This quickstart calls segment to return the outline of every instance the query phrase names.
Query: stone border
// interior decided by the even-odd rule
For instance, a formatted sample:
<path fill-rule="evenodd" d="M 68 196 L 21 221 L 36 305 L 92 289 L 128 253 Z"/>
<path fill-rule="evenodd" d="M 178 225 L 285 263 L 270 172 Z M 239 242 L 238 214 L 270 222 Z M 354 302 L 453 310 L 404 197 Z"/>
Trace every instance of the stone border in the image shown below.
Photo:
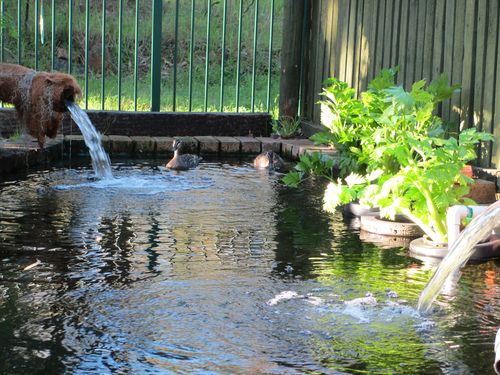
<path fill-rule="evenodd" d="M 268 150 L 272 150 L 280 154 L 286 159 L 294 161 L 299 159 L 301 155 L 319 151 L 336 159 L 336 151 L 327 147 L 315 146 L 309 139 L 277 139 L 265 137 L 194 136 L 178 137 L 182 138 L 184 143 L 184 152 L 205 155 L 228 155 L 232 156 L 249 155 L 255 155 Z M 23 143 L 5 142 L 0 145 L 0 177 L 17 171 L 24 170 L 36 165 L 48 164 L 52 161 L 62 159 L 65 153 L 70 153 L 74 155 L 88 155 L 88 149 L 81 135 L 66 135 L 47 141 L 45 151 L 40 151 L 35 142 Z M 175 137 L 160 137 L 113 135 L 102 135 L 102 145 L 111 158 L 123 156 L 134 157 L 170 157 L 173 151 L 171 146 Z"/>

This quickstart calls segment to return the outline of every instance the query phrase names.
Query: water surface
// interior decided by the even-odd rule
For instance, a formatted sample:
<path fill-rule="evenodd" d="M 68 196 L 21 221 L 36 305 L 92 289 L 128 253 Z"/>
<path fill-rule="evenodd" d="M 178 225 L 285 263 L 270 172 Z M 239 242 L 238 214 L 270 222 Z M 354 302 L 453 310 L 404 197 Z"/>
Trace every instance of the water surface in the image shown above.
<path fill-rule="evenodd" d="M 460 283 L 439 298 L 431 313 L 422 316 L 415 310 L 416 300 L 436 266 L 408 256 L 405 248 L 385 248 L 361 239 L 359 233 L 341 214 L 329 215 L 320 210 L 322 187 L 310 185 L 294 191 L 280 185 L 278 175 L 255 171 L 249 163 L 229 161 L 204 162 L 195 170 L 180 173 L 164 170 L 159 160 L 113 163 L 113 182 L 94 181 L 92 169 L 76 165 L 33 172 L 28 176 L 0 183 L 0 373 L 137 374 L 317 374 L 401 373 L 416 374 L 492 373 L 494 335 L 500 322 L 499 271 L 494 261 L 465 267 Z M 376 299 L 377 305 L 360 305 L 356 299 L 368 297 L 365 301 Z"/>

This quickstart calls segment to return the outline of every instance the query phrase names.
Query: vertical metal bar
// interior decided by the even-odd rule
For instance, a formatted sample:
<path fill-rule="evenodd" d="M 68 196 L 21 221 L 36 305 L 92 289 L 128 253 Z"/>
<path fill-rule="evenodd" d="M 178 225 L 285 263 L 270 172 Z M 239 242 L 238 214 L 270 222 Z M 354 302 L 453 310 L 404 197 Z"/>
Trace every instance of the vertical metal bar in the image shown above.
<path fill-rule="evenodd" d="M 118 111 L 122 110 L 121 109 L 121 104 L 122 84 L 122 48 L 121 50 L 122 44 L 122 23 L 123 17 L 122 13 L 123 11 L 123 4 L 122 0 L 119 0 L 119 8 L 118 31 L 118 65 L 117 69 L 118 69 L 117 75 L 118 83 Z"/>
<path fill-rule="evenodd" d="M 69 0 L 68 5 L 68 73 L 71 74 L 72 70 L 72 38 L 73 16 L 73 1 Z"/>
<path fill-rule="evenodd" d="M 194 45 L 194 41 L 195 19 L 195 0 L 192 0 L 191 19 L 191 25 L 190 48 L 190 60 L 189 73 L 188 86 L 189 84 L 188 93 L 188 111 L 191 112 L 192 108 L 192 81 L 193 65 Z"/>
<path fill-rule="evenodd" d="M 88 109 L 89 79 L 88 75 L 89 67 L 89 49 L 90 27 L 89 22 L 90 18 L 90 0 L 86 0 L 85 29 L 85 109 Z"/>
<path fill-rule="evenodd" d="M 162 0 L 153 0 L 152 19 L 152 43 L 151 48 L 152 52 L 151 63 L 151 111 L 156 112 L 160 111 L 161 95 L 161 43 L 162 21 Z"/>
<path fill-rule="evenodd" d="M 178 48 L 178 35 L 179 13 L 179 0 L 176 0 L 175 21 L 174 34 L 175 32 L 174 51 L 173 74 L 173 90 L 172 107 L 172 111 L 175 112 L 176 110 L 176 99 L 177 77 L 177 70 Z"/>
<path fill-rule="evenodd" d="M 106 56 L 105 51 L 106 53 L 106 0 L 102 0 L 102 19 L 101 42 L 101 110 L 105 110 L 105 73 L 106 67 L 105 62 Z"/>
<path fill-rule="evenodd" d="M 240 0 L 239 5 L 239 15 L 238 38 L 238 44 L 237 48 L 238 48 L 237 58 L 236 81 L 236 112 L 239 112 L 239 107 L 240 85 L 240 78 L 241 56 L 241 41 L 242 33 L 243 11 L 243 0 Z"/>
<path fill-rule="evenodd" d="M 43 46 L 45 42 L 45 34 L 44 15 L 44 2 L 43 0 L 39 0 L 41 1 L 40 4 L 39 18 L 40 36 L 40 41 Z"/>
<path fill-rule="evenodd" d="M 55 52 L 56 54 L 55 47 L 55 31 L 56 27 L 55 18 L 55 4 L 56 0 L 52 0 L 51 13 L 51 70 L 54 71 L 55 69 Z"/>
<path fill-rule="evenodd" d="M 0 62 L 4 62 L 4 26 L 5 28 L 4 22 L 5 18 L 4 9 L 4 0 L 0 0 L 0 16 L 1 20 L 0 29 Z"/>
<path fill-rule="evenodd" d="M 21 4 L 21 0 L 18 0 L 17 15 L 17 31 L 18 41 L 17 45 L 18 49 L 17 54 L 17 60 L 18 64 L 22 64 L 22 57 L 21 59 L 22 53 L 22 38 L 23 40 L 22 31 L 22 23 L 21 18 L 22 20 L 22 14 L 21 10 L 22 6 Z"/>
<path fill-rule="evenodd" d="M 221 57 L 221 61 L 220 84 L 220 112 L 223 112 L 224 96 L 224 77 L 225 61 L 226 39 L 226 35 L 227 13 L 227 0 L 224 0 L 223 9 L 223 15 L 222 36 Z"/>
<path fill-rule="evenodd" d="M 35 70 L 38 70 L 38 48 L 39 28 L 39 0 L 35 0 L 35 41 L 34 45 L 35 59 Z"/>
<path fill-rule="evenodd" d="M 139 9 L 139 0 L 136 0 L 135 19 L 135 38 L 134 61 L 134 111 L 137 111 L 137 101 L 138 81 L 138 55 L 139 33 L 138 23 Z"/>
<path fill-rule="evenodd" d="M 268 76 L 267 89 L 266 108 L 267 113 L 270 111 L 271 89 L 272 62 L 273 45 L 274 23 L 274 0 L 271 0 L 270 18 L 269 41 L 268 67 Z"/>
<path fill-rule="evenodd" d="M 253 47 L 253 51 L 252 74 L 252 81 L 251 104 L 251 112 L 254 112 L 255 102 L 255 97 L 256 75 L 256 67 L 257 45 L 258 22 L 259 8 L 259 0 L 255 0 L 255 4 L 254 25 Z"/>
<path fill-rule="evenodd" d="M 299 92 L 297 113 L 299 117 L 302 116 L 302 105 L 303 91 L 305 86 L 303 81 L 304 79 L 305 52 L 306 44 L 306 36 L 308 20 L 308 11 L 309 7 L 308 0 L 303 0 L 304 4 L 304 10 L 301 40 L 300 61 L 299 84 Z"/>
<path fill-rule="evenodd" d="M 211 15 L 211 0 L 208 0 L 207 5 L 207 21 L 206 44 L 206 51 L 205 66 L 204 99 L 204 110 L 206 113 L 208 106 L 208 84 L 209 66 L 210 44 L 210 37 Z"/>
<path fill-rule="evenodd" d="M 0 41 L 1 45 L 0 50 L 0 62 L 4 62 L 4 22 L 5 18 L 4 9 L 4 0 L 0 0 L 0 15 L 1 19 L 0 30 Z M 2 100 L 1 104 L 1 108 L 4 108 L 4 103 Z"/>

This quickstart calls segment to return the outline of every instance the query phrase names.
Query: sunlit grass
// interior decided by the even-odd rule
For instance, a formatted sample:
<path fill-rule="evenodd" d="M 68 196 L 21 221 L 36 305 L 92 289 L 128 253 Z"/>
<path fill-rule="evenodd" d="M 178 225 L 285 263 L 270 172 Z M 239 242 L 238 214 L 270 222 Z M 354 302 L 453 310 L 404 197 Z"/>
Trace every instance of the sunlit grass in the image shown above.
<path fill-rule="evenodd" d="M 208 82 L 207 101 L 205 109 L 205 88 L 203 76 L 193 79 L 193 83 L 190 100 L 187 73 L 180 73 L 177 80 L 175 111 L 184 112 L 202 112 L 206 111 L 211 112 L 252 112 L 251 101 L 252 93 L 251 76 L 243 76 L 240 82 L 238 107 L 236 101 L 236 83 L 234 79 L 226 79 L 224 85 L 224 96 L 221 108 L 221 88 L 220 81 Z M 102 80 L 98 76 L 89 78 L 87 100 L 85 96 L 85 81 L 83 76 L 77 76 L 77 80 L 81 85 L 84 92 L 84 96 L 79 103 L 81 107 L 94 110 L 151 111 L 150 77 L 145 77 L 137 82 L 137 96 L 134 95 L 134 77 L 123 77 L 121 85 L 120 107 L 118 101 L 118 79 L 115 75 L 105 79 L 104 86 L 104 100 L 102 100 Z M 277 100 L 279 88 L 277 82 L 271 82 L 268 108 L 268 86 L 267 75 L 257 75 L 255 81 L 254 105 L 253 112 L 277 112 Z M 162 81 L 161 90 L 160 111 L 173 111 L 173 80 L 170 76 Z"/>

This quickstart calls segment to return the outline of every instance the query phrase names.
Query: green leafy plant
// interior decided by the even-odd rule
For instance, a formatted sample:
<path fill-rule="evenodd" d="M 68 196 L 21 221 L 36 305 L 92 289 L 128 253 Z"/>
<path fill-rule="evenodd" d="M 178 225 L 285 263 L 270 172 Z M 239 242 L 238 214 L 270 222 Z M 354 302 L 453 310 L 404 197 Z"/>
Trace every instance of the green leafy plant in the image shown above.
<path fill-rule="evenodd" d="M 344 181 L 330 182 L 324 197 L 324 208 L 330 212 L 340 204 L 347 203 L 360 196 L 363 203 L 379 207 L 381 216 L 393 219 L 398 214 L 403 214 L 422 228 L 429 238 L 437 242 L 447 242 L 446 210 L 454 204 L 475 204 L 472 200 L 462 197 L 469 192 L 469 185 L 473 180 L 461 173 L 465 163 L 476 158 L 475 149 L 478 142 L 493 140 L 492 134 L 478 132 L 474 129 L 469 129 L 460 133 L 458 140 L 454 138 L 445 139 L 433 136 L 423 139 L 408 139 L 406 143 L 384 146 L 383 153 L 397 159 L 400 168 L 394 173 L 386 173 L 380 170 L 378 178 L 376 172 L 372 172 L 374 178 L 360 177 L 349 183 L 352 175 L 348 176 Z"/>
<path fill-rule="evenodd" d="M 278 119 L 273 121 L 272 129 L 273 133 L 278 135 L 283 138 L 290 138 L 301 134 L 301 119 L 298 117 L 282 116 Z"/>
<path fill-rule="evenodd" d="M 437 104 L 450 96 L 459 87 L 447 85 L 448 79 L 444 74 L 428 85 L 423 80 L 415 82 L 409 92 L 394 84 L 394 70 L 384 70 L 370 83 L 368 91 L 361 93 L 360 99 L 354 99 L 354 90 L 336 79 L 328 79 L 321 103 L 322 114 L 321 121 L 327 130 L 312 137 L 314 141 L 330 144 L 340 152 L 339 177 L 333 178 L 331 164 L 320 157 L 305 156 L 301 158 L 295 170 L 284 178 L 284 182 L 291 186 L 296 186 L 309 175 L 323 176 L 330 181 L 324 195 L 324 210 L 331 211 L 340 205 L 357 200 L 370 206 L 379 206 L 382 216 L 393 219 L 396 214 L 404 214 L 421 227 L 433 241 L 446 242 L 446 211 L 449 206 L 463 202 L 473 203 L 462 198 L 469 190 L 470 179 L 460 173 L 466 163 L 476 158 L 475 150 L 478 142 L 492 140 L 492 135 L 470 129 L 462 132 L 458 138 L 444 138 L 445 128 L 442 119 L 433 114 Z"/>
<path fill-rule="evenodd" d="M 17 142 L 21 140 L 22 136 L 22 131 L 18 129 L 7 139 L 12 142 Z"/>

